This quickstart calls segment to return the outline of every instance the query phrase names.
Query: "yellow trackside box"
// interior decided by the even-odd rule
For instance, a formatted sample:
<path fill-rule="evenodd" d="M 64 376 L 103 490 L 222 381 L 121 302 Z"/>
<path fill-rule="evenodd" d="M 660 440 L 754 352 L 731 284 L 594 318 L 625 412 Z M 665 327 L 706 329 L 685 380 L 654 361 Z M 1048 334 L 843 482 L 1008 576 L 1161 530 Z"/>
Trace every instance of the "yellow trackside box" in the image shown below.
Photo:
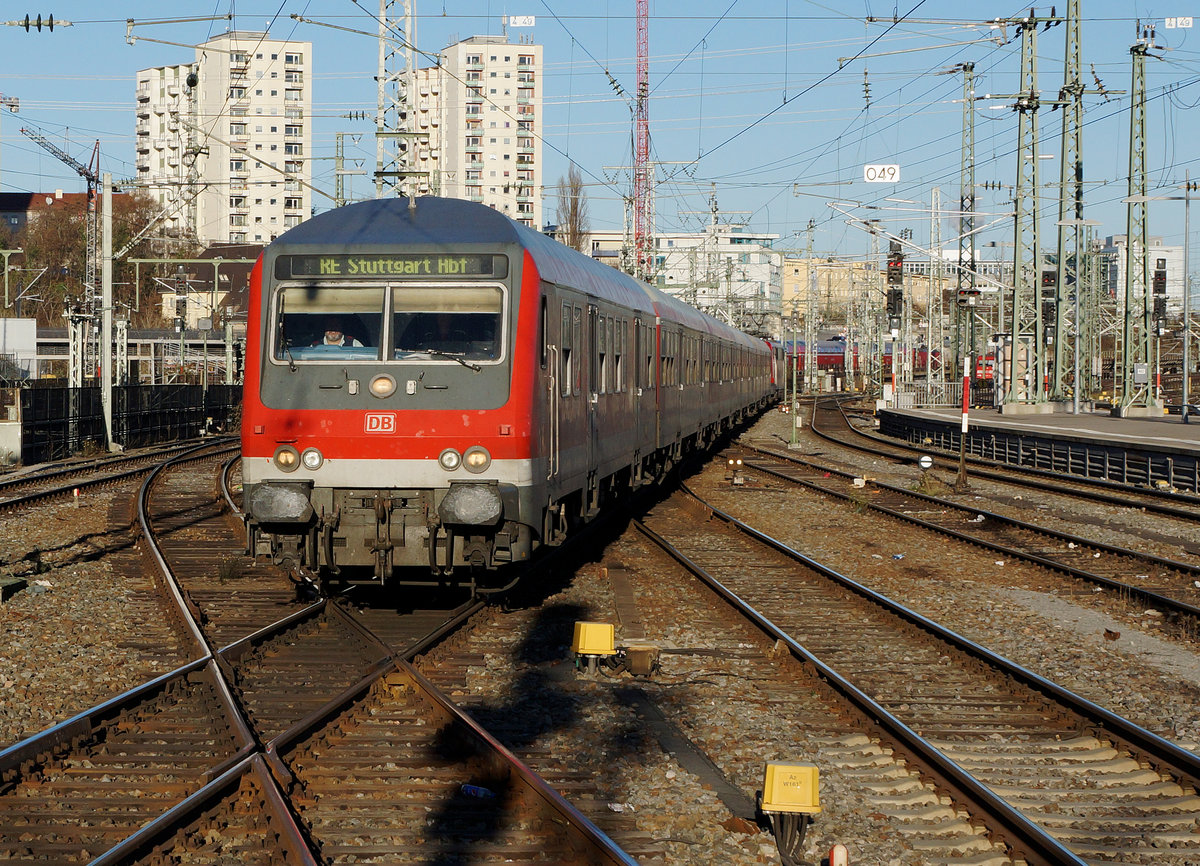
<path fill-rule="evenodd" d="M 801 813 L 814 814 L 820 812 L 818 788 L 818 768 L 812 764 L 797 764 L 769 762 L 765 766 L 762 801 L 761 807 L 763 812 Z"/>
<path fill-rule="evenodd" d="M 597 656 L 610 656 L 615 655 L 614 637 L 614 625 L 607 623 L 577 621 L 574 625 L 574 632 L 571 650 L 574 655 Z"/>

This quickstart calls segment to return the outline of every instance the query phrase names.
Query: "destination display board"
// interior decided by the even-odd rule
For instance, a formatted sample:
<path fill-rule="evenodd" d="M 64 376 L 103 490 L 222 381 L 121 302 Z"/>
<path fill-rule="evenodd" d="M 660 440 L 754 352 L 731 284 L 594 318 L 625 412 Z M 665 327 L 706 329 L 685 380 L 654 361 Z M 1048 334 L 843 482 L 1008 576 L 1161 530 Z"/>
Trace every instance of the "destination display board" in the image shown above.
<path fill-rule="evenodd" d="M 279 256 L 275 261 L 275 279 L 317 278 L 324 279 L 402 278 L 415 279 L 481 277 L 501 279 L 507 276 L 508 261 L 506 256 L 493 254 L 416 253 L 410 254 L 350 253 L 344 254 L 294 255 Z"/>

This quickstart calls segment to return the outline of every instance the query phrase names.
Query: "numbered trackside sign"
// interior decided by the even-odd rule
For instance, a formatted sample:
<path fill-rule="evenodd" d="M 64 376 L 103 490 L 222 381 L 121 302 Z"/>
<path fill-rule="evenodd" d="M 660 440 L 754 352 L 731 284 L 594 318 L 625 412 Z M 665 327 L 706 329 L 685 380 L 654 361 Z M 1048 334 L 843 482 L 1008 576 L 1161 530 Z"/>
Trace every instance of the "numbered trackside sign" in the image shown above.
<path fill-rule="evenodd" d="M 899 182 L 900 178 L 900 166 L 897 164 L 872 164 L 868 165 L 864 165 L 864 182 L 887 182 L 892 183 Z"/>
<path fill-rule="evenodd" d="M 371 412 L 365 413 L 365 432 L 369 434 L 373 433 L 380 434 L 391 434 L 396 432 L 396 413 Z"/>

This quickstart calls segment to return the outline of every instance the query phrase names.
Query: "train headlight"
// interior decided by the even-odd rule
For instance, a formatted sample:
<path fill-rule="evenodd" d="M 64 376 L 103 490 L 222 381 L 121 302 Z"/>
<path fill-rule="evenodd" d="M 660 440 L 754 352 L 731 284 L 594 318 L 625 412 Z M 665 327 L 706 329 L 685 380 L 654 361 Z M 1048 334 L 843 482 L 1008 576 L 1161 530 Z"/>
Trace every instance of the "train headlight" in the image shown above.
<path fill-rule="evenodd" d="M 323 465 L 323 456 L 320 451 L 315 448 L 307 448 L 300 456 L 300 461 L 306 469 L 315 471 Z"/>
<path fill-rule="evenodd" d="M 391 375 L 385 374 L 381 374 L 373 377 L 369 384 L 369 389 L 372 394 L 379 398 L 385 398 L 390 396 L 395 393 L 397 386 L 396 381 Z"/>
<path fill-rule="evenodd" d="M 459 468 L 462 462 L 461 455 L 454 449 L 448 448 L 439 455 L 438 462 L 446 471 L 453 471 Z"/>
<path fill-rule="evenodd" d="M 290 445 L 283 445 L 278 448 L 274 455 L 273 460 L 276 467 L 282 471 L 289 472 L 295 471 L 300 464 L 300 455 L 296 448 Z"/>
<path fill-rule="evenodd" d="M 489 452 L 484 448 L 480 446 L 473 446 L 466 451 L 463 457 L 463 462 L 466 469 L 473 473 L 480 473 L 486 470 L 490 466 L 491 460 Z"/>

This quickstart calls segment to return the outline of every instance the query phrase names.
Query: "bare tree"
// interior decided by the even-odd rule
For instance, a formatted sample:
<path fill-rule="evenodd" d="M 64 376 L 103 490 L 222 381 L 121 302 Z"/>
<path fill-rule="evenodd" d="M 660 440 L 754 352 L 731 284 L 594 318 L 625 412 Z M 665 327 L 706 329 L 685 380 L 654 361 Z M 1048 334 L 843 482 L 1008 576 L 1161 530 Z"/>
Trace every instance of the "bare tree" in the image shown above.
<path fill-rule="evenodd" d="M 38 300 L 25 303 L 26 315 L 32 314 L 44 325 L 59 324 L 67 298 L 79 298 L 84 294 L 83 280 L 86 269 L 86 202 L 81 198 L 40 211 L 29 220 L 20 234 L 11 240 L 24 250 L 24 267 L 32 271 L 46 269 L 36 293 Z M 126 254 L 125 258 L 114 263 L 113 277 L 115 301 L 131 310 L 140 298 L 141 314 L 135 318 L 138 326 L 161 325 L 158 307 L 152 301 L 157 297 L 149 268 L 141 269 L 142 286 L 134 286 L 135 268 L 126 258 L 151 256 L 151 239 L 143 239 Z M 113 248 L 119 249 L 144 228 L 162 208 L 144 192 L 113 195 Z"/>
<path fill-rule="evenodd" d="M 587 201 L 581 173 L 576 165 L 571 164 L 566 179 L 560 178 L 557 187 L 557 201 L 556 216 L 558 239 L 567 246 L 586 253 L 588 227 Z"/>

